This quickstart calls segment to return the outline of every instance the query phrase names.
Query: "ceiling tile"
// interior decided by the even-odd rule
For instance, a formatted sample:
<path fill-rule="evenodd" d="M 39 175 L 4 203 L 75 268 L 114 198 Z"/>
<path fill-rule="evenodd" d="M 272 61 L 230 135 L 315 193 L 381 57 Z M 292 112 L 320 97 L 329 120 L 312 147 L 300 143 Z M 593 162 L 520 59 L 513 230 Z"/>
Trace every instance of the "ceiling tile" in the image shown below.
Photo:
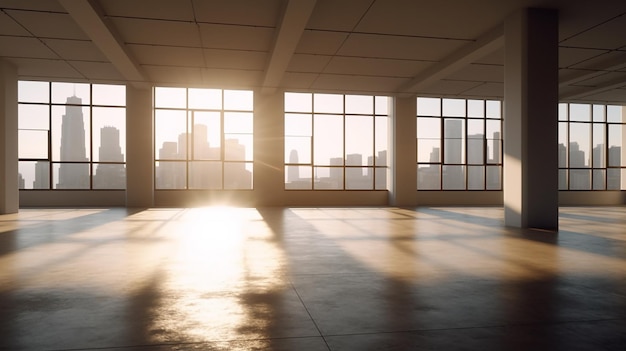
<path fill-rule="evenodd" d="M 344 0 L 340 1 L 332 0 L 317 0 L 313 11 L 306 27 L 308 29 L 313 29 L 337 31 L 352 31 L 362 17 L 371 5 L 372 1 L 354 0 Z"/>
<path fill-rule="evenodd" d="M 286 72 L 283 76 L 282 80 L 280 85 L 286 89 L 301 90 L 308 90 L 318 77 L 318 74 L 314 73 L 290 72 Z"/>
<path fill-rule="evenodd" d="M 179 47 L 163 46 L 127 44 L 132 56 L 133 56 L 140 65 L 161 65 L 178 66 L 203 67 L 204 63 L 202 53 L 202 49 L 198 48 Z"/>
<path fill-rule="evenodd" d="M 621 103 L 626 105 L 626 88 L 619 88 L 617 89 L 613 89 L 592 95 L 586 96 L 582 99 L 592 102 L 609 103 L 614 104 Z"/>
<path fill-rule="evenodd" d="M 298 72 L 302 73 L 306 72 L 315 73 L 320 73 L 326 67 L 332 56 L 326 55 L 297 54 L 294 54 L 292 57 L 287 69 L 287 71 L 292 72 Z"/>
<path fill-rule="evenodd" d="M 617 49 L 626 45 L 626 37 L 623 35 L 616 35 L 616 33 L 623 33 L 626 28 L 626 13 L 607 22 L 595 26 L 560 43 L 562 46 L 568 46 L 588 48 L 605 49 L 610 50 Z"/>
<path fill-rule="evenodd" d="M 486 64 L 491 64 L 504 65 L 505 58 L 504 57 L 504 47 L 503 47 L 491 53 L 490 53 L 483 57 L 475 61 L 475 63 Z"/>
<path fill-rule="evenodd" d="M 218 24 L 237 24 L 253 26 L 274 27 L 279 23 L 283 5 L 282 0 L 266 0 L 260 1 L 238 0 L 207 1 L 205 0 L 192 0 L 197 22 L 202 22 Z"/>
<path fill-rule="evenodd" d="M 451 80 L 440 80 L 430 85 L 423 90 L 417 91 L 418 94 L 423 93 L 427 95 L 455 96 L 457 96 L 464 92 L 482 85 L 482 82 L 457 81 Z"/>
<path fill-rule="evenodd" d="M 9 58 L 8 60 L 14 63 L 18 68 L 18 77 L 22 77 L 26 76 L 33 77 L 38 77 L 54 79 L 62 79 L 64 78 L 79 79 L 85 78 L 75 69 L 66 62 L 61 60 L 34 59 L 22 58 Z"/>
<path fill-rule="evenodd" d="M 55 59 L 59 57 L 39 40 L 32 37 L 16 37 L 0 36 L 0 56 L 9 57 L 38 58 L 48 58 Z"/>
<path fill-rule="evenodd" d="M 455 80 L 462 80 L 482 82 L 504 82 L 504 66 L 502 65 L 469 64 L 459 70 L 447 76 L 446 79 Z"/>
<path fill-rule="evenodd" d="M 211 86 L 236 89 L 253 89 L 259 86 L 263 76 L 263 71 L 245 71 L 239 70 L 217 69 L 202 69 L 203 84 Z"/>
<path fill-rule="evenodd" d="M 463 95 L 473 97 L 487 99 L 492 99 L 496 98 L 498 99 L 503 98 L 504 94 L 504 83 L 488 82 L 474 87 L 467 90 L 463 92 Z"/>
<path fill-rule="evenodd" d="M 35 36 L 45 38 L 55 38 L 68 39 L 87 40 L 89 39 L 83 31 L 78 26 L 69 14 L 63 13 L 38 12 L 32 11 L 3 10 L 6 12 Z"/>
<path fill-rule="evenodd" d="M 409 78 L 414 76 L 432 64 L 431 62 L 403 60 L 385 59 L 379 59 L 352 57 L 348 57 L 334 56 L 323 73 L 350 74 L 370 76 L 375 76 L 398 77 Z"/>
<path fill-rule="evenodd" d="M 208 68 L 232 69 L 251 70 L 264 70 L 266 67 L 269 54 L 264 52 L 252 51 L 222 50 L 216 49 L 204 49 L 205 65 Z"/>
<path fill-rule="evenodd" d="M 567 68 L 584 62 L 594 57 L 599 56 L 607 52 L 607 50 L 591 49 L 581 48 L 559 47 L 559 68 Z"/>
<path fill-rule="evenodd" d="M 98 61 L 102 62 L 108 60 L 96 46 L 91 41 L 54 39 L 43 39 L 44 42 L 53 50 L 64 59 L 71 60 Z"/>
<path fill-rule="evenodd" d="M 405 59 L 429 61 L 437 61 L 441 60 L 454 51 L 467 44 L 467 41 L 434 39 L 428 38 L 397 36 L 387 36 L 364 34 L 352 34 L 345 42 L 337 54 L 344 56 Z"/>
<path fill-rule="evenodd" d="M 144 65 L 142 67 L 152 82 L 158 85 L 171 85 L 194 86 L 198 86 L 202 85 L 202 69 L 200 68 L 183 67 L 161 66 L 156 66 Z"/>
<path fill-rule="evenodd" d="M 111 63 L 105 62 L 71 61 L 68 63 L 80 72 L 86 77 L 91 80 L 107 80 L 118 81 L 124 79 L 117 70 Z"/>
<path fill-rule="evenodd" d="M 626 86 L 626 72 L 606 72 L 606 73 L 595 76 L 585 80 L 583 80 L 571 85 L 574 86 L 597 87 L 609 82 L 623 81 Z"/>
<path fill-rule="evenodd" d="M 271 28 L 240 26 L 209 24 L 199 24 L 203 47 L 213 49 L 223 49 L 242 50 L 270 52 L 273 44 L 275 30 Z"/>
<path fill-rule="evenodd" d="M 198 27 L 192 23 L 140 19 L 118 18 L 112 18 L 112 21 L 125 43 L 162 45 L 196 47 L 200 47 L 200 37 L 198 31 Z"/>
<path fill-rule="evenodd" d="M 66 13 L 65 9 L 56 1 L 44 0 L 30 0 L 26 1 L 22 0 L 0 0 L 0 8 L 13 9 L 33 10 L 49 12 L 59 12 Z"/>
<path fill-rule="evenodd" d="M 22 27 L 15 21 L 4 12 L 0 11 L 0 35 L 15 36 L 30 36 L 30 33 Z"/>
<path fill-rule="evenodd" d="M 348 33 L 342 33 L 318 31 L 305 30 L 302 35 L 295 51 L 296 53 L 307 54 L 334 55 L 339 49 L 348 36 Z"/>
<path fill-rule="evenodd" d="M 155 0 L 107 0 L 99 2 L 106 15 L 111 16 L 146 18 L 161 19 L 188 21 L 193 21 L 194 17 L 191 2 L 187 1 Z"/>
<path fill-rule="evenodd" d="M 587 60 L 571 66 L 570 68 L 581 69 L 608 70 L 612 70 L 612 66 L 622 65 L 626 64 L 626 53 L 619 51 L 612 51 L 610 52 L 606 52 L 596 56 L 592 57 Z"/>
<path fill-rule="evenodd" d="M 357 76 L 349 76 L 325 74 L 321 74 L 316 80 L 311 87 L 314 90 L 335 91 L 361 93 L 377 93 L 395 91 L 398 86 L 407 81 L 407 79 L 401 78 L 379 77 Z"/>

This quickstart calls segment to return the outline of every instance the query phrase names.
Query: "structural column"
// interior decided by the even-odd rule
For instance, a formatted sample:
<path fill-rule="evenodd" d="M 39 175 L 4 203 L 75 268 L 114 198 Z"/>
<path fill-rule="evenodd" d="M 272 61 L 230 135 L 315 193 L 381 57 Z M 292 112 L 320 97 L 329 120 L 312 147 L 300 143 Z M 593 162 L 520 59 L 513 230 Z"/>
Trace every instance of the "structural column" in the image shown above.
<path fill-rule="evenodd" d="M 505 224 L 512 227 L 535 228 L 554 230 L 558 229 L 558 43 L 558 15 L 555 10 L 541 9 L 525 9 L 506 19 L 505 26 L 504 163 L 504 177 L 503 181 L 505 216 Z"/>
<path fill-rule="evenodd" d="M 152 88 L 140 89 L 127 85 L 126 90 L 126 175 L 127 182 L 126 191 L 126 207 L 150 207 L 154 205 L 154 169 L 153 112 L 153 99 Z"/>
<path fill-rule="evenodd" d="M 416 127 L 416 96 L 398 97 L 394 98 L 392 117 L 391 155 L 390 159 L 391 181 L 389 185 L 390 199 L 389 203 L 394 206 L 415 206 L 417 203 L 417 170 Z"/>
<path fill-rule="evenodd" d="M 14 66 L 4 61 L 0 60 L 0 214 L 17 213 L 19 208 L 18 171 L 18 122 L 17 87 L 18 83 L 17 70 Z"/>
<path fill-rule="evenodd" d="M 281 90 L 270 93 L 255 93 L 254 140 L 254 190 L 258 205 L 279 206 L 284 204 L 284 146 L 284 124 L 283 120 L 284 108 L 284 94 Z"/>

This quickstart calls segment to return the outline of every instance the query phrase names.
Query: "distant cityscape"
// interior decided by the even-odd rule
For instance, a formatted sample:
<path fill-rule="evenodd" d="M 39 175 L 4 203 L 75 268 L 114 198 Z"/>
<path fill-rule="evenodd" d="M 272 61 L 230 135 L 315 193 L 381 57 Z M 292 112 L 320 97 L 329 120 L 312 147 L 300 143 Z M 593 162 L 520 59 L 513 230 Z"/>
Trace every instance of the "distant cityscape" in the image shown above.
<path fill-rule="evenodd" d="M 65 113 L 62 117 L 60 148 L 60 160 L 58 178 L 54 189 L 89 189 L 90 185 L 90 167 L 85 144 L 85 127 L 81 104 L 83 100 L 75 95 L 67 98 L 65 109 Z M 93 188 L 108 189 L 124 189 L 126 183 L 125 168 L 123 164 L 97 164 L 93 178 Z M 100 161 L 113 162 L 124 162 L 124 156 L 121 150 L 120 141 L 120 132 L 116 127 L 106 126 L 100 129 L 100 136 L 101 144 L 98 151 Z M 36 161 L 35 166 L 35 178 L 32 184 L 32 189 L 50 189 L 50 161 Z M 18 179 L 20 189 L 26 189 L 25 179 L 20 172 Z"/>

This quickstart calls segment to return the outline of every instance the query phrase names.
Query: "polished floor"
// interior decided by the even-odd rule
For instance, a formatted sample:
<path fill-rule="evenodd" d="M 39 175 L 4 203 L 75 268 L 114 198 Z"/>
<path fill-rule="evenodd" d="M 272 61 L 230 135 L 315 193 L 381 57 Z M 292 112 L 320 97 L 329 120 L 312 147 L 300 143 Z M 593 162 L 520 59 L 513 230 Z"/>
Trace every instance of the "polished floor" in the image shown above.
<path fill-rule="evenodd" d="M 26 209 L 17 214 L 0 216 L 0 350 L 111 350 L 122 351 L 157 350 L 626 350 L 626 207 L 561 207 L 559 233 L 504 228 L 502 208 L 232 208 L 208 208 L 127 210 L 123 209 Z"/>

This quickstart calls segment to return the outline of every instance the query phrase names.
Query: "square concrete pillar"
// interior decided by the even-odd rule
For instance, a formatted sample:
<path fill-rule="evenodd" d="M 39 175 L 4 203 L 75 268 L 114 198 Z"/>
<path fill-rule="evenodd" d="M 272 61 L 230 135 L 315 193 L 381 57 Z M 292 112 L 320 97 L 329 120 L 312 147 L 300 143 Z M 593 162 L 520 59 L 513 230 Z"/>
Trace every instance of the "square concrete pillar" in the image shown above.
<path fill-rule="evenodd" d="M 137 89 L 127 84 L 126 91 L 126 175 L 127 180 L 126 193 L 126 207 L 150 207 L 154 205 L 154 162 L 153 97 L 152 89 Z"/>
<path fill-rule="evenodd" d="M 554 230 L 558 228 L 558 14 L 555 10 L 543 9 L 526 9 L 507 18 L 505 22 L 505 65 L 504 124 L 504 177 L 503 181 L 505 216 L 506 226 Z"/>
<path fill-rule="evenodd" d="M 18 117 L 17 90 L 18 82 L 17 69 L 12 65 L 4 61 L 0 60 L 0 214 L 17 213 L 19 208 L 18 159 Z"/>
<path fill-rule="evenodd" d="M 272 93 L 257 92 L 255 96 L 254 117 L 254 188 L 257 205 L 268 206 L 278 206 L 284 203 L 284 132 L 284 92 L 279 90 Z"/>
<path fill-rule="evenodd" d="M 417 150 L 416 146 L 417 140 L 416 120 L 417 110 L 416 96 L 410 96 L 408 97 L 397 97 L 393 99 L 393 108 L 391 112 L 392 123 L 391 154 L 389 158 L 391 173 L 389 188 L 390 199 L 389 200 L 390 205 L 399 206 L 415 206 L 417 203 Z"/>

